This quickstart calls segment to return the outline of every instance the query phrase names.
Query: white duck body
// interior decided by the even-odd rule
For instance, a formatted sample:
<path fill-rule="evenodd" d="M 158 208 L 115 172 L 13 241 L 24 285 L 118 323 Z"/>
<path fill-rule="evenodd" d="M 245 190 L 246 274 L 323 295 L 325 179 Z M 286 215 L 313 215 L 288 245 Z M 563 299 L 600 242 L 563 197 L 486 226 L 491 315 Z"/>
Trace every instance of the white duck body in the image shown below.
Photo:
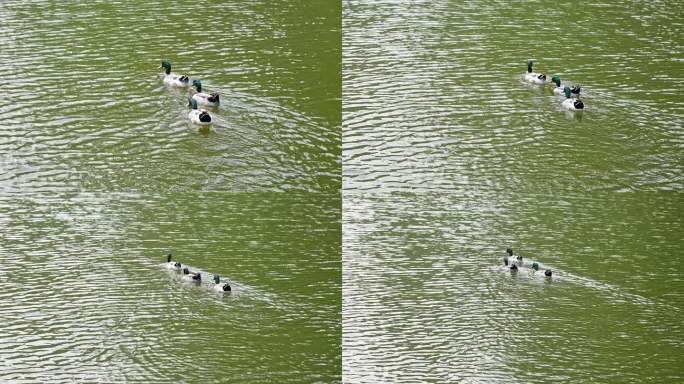
<path fill-rule="evenodd" d="M 229 292 L 233 290 L 228 282 L 222 283 L 220 283 L 220 279 L 219 275 L 214 275 L 214 279 L 212 280 L 216 283 L 215 284 L 212 288 L 214 291 L 219 292 Z"/>
<path fill-rule="evenodd" d="M 220 97 L 218 93 L 210 93 L 212 94 L 202 92 L 202 86 L 200 80 L 193 80 L 193 88 L 194 86 L 197 92 L 192 95 L 192 99 L 196 100 L 199 105 L 210 106 L 218 106 L 220 102 Z"/>
<path fill-rule="evenodd" d="M 166 268 L 170 270 L 180 271 L 182 267 L 180 262 L 167 262 L 166 264 Z"/>
<path fill-rule="evenodd" d="M 232 289 L 229 283 L 220 283 L 214 285 L 213 290 L 219 292 L 228 292 L 232 291 Z"/>
<path fill-rule="evenodd" d="M 571 111 L 580 111 L 584 110 L 584 106 L 583 102 L 579 99 L 575 99 L 571 98 L 571 90 L 568 86 L 564 87 L 564 91 L 566 98 L 561 105 L 564 109 Z"/>
<path fill-rule="evenodd" d="M 181 263 L 176 261 L 172 261 L 172 254 L 169 252 L 167 255 L 167 262 L 165 263 L 165 267 L 170 270 L 174 270 L 178 271 L 181 270 Z"/>
<path fill-rule="evenodd" d="M 572 111 L 582 111 L 584 108 L 583 102 L 581 100 L 569 98 L 569 99 L 564 100 L 562 103 L 562 107 L 565 109 Z"/>
<path fill-rule="evenodd" d="M 203 126 L 207 126 L 211 124 L 213 120 L 212 116 L 206 110 L 197 108 L 197 101 L 191 97 L 190 102 L 192 109 L 188 114 L 188 117 L 192 123 Z"/>
<path fill-rule="evenodd" d="M 528 68 L 527 72 L 524 77 L 527 82 L 530 82 L 535 84 L 542 85 L 546 83 L 546 75 L 533 72 L 532 70 L 533 62 L 532 60 L 528 60 Z"/>
<path fill-rule="evenodd" d="M 201 283 L 201 274 L 199 273 L 190 273 L 188 269 L 189 268 L 184 268 L 183 271 L 183 275 L 182 279 L 183 281 L 197 284 Z"/>
<path fill-rule="evenodd" d="M 189 78 L 186 76 L 180 76 L 174 73 L 170 73 L 168 74 L 164 74 L 163 80 L 164 84 L 177 87 L 187 87 L 189 84 Z"/>
<path fill-rule="evenodd" d="M 187 87 L 189 84 L 189 80 L 188 76 L 182 75 L 178 75 L 171 72 L 171 64 L 169 60 L 163 60 L 161 66 L 165 69 L 165 73 L 162 74 L 164 84 L 177 87 Z"/>
<path fill-rule="evenodd" d="M 563 95 L 565 94 L 564 87 L 566 86 L 561 86 L 560 76 L 555 76 L 552 78 L 552 82 L 556 84 L 556 87 L 554 87 L 553 92 L 554 94 L 559 95 Z M 571 87 L 571 96 L 575 98 L 579 98 L 581 89 L 581 87 L 576 85 Z"/>

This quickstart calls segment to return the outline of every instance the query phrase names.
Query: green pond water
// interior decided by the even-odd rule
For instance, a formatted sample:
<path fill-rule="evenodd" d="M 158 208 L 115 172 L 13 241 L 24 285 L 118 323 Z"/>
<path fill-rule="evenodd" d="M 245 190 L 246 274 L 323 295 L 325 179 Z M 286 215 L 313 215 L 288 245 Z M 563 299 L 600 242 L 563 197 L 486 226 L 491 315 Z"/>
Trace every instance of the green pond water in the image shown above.
<path fill-rule="evenodd" d="M 0 68 L 3 73 L 0 113 L 0 263 L 0 298 L 4 305 L 0 318 L 5 327 L 0 340 L 0 382 L 291 382 L 341 382 L 341 110 L 341 4 L 325 2 L 147 2 L 3 1 L 0 7 Z M 221 93 L 221 106 L 211 109 L 215 124 L 202 131 L 188 121 L 188 91 L 163 86 L 159 59 L 171 59 L 172 71 L 201 79 L 205 91 Z M 201 286 L 184 283 L 178 274 L 164 268 L 166 251 L 204 277 Z M 232 294 L 219 295 L 210 291 L 214 272 L 233 285 Z"/>
<path fill-rule="evenodd" d="M 684 194 L 684 103 L 683 7 L 681 2 L 503 2 L 357 1 L 343 1 L 343 376 L 345 382 L 460 383 L 652 382 L 675 383 L 684 381 L 684 281 L 682 277 Z M 559 76 L 563 82 L 582 85 L 583 113 L 565 112 L 550 87 L 531 86 L 523 81 L 527 59 L 534 59 L 534 71 Z M 512 275 L 501 262 L 508 245 L 527 260 L 536 260 L 555 274 L 549 280 L 526 268 Z"/>
<path fill-rule="evenodd" d="M 0 288 L 2 335 L 0 339 L 0 382 L 469 383 L 622 382 L 682 382 L 684 378 L 684 282 L 681 271 L 684 196 L 683 7 L 679 2 L 460 2 L 402 1 L 212 2 L 208 3 L 35 1 L 8 0 L 0 6 L 0 66 L 4 78 L 0 100 Z M 171 59 L 173 72 L 201 79 L 204 90 L 222 94 L 211 128 L 202 131 L 188 121 L 188 91 L 162 85 L 160 59 Z M 523 81 L 527 59 L 534 59 L 536 71 L 582 86 L 583 113 L 565 112 L 550 86 L 532 86 Z M 550 280 L 525 268 L 514 274 L 501 263 L 507 247 L 553 271 Z M 165 265 L 166 252 L 203 277 L 201 284 L 191 284 Z M 233 286 L 230 294 L 214 293 L 211 278 L 215 273 Z"/>

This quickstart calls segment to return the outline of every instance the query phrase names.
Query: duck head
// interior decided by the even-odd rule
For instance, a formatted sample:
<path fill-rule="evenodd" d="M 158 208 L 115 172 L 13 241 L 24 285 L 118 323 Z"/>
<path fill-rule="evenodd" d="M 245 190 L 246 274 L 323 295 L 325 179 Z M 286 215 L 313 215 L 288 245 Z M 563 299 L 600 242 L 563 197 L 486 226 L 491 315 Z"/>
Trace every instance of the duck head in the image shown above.
<path fill-rule="evenodd" d="M 214 280 L 215 284 L 219 284 L 220 280 L 220 276 L 218 275 L 214 275 L 213 278 L 213 282 Z"/>
<path fill-rule="evenodd" d="M 161 67 L 165 69 L 165 72 L 167 75 L 170 74 L 171 70 L 171 64 L 169 60 L 162 60 L 161 63 Z"/>
<path fill-rule="evenodd" d="M 561 77 L 557 75 L 552 77 L 552 83 L 553 81 L 556 85 L 556 87 L 560 87 L 561 82 L 560 78 Z"/>
<path fill-rule="evenodd" d="M 167 262 L 171 262 L 172 258 L 172 254 L 173 253 L 169 252 L 167 254 Z"/>
<path fill-rule="evenodd" d="M 503 262 L 506 267 L 508 264 L 508 257 L 503 257 Z"/>
<path fill-rule="evenodd" d="M 566 98 L 570 98 L 571 96 L 571 91 L 570 87 L 566 86 L 565 88 L 564 86 L 564 93 L 566 97 Z"/>
<path fill-rule="evenodd" d="M 537 262 L 533 262 L 532 267 L 532 268 L 534 271 L 538 271 L 539 269 L 538 263 Z"/>
<path fill-rule="evenodd" d="M 527 71 L 528 73 L 532 73 L 533 61 L 534 60 L 528 60 L 527 65 Z"/>
<path fill-rule="evenodd" d="M 513 252 L 512 247 L 509 246 L 506 250 L 506 251 L 509 256 L 513 256 Z"/>
<path fill-rule="evenodd" d="M 196 88 L 197 92 L 201 92 L 202 84 L 200 80 L 193 80 L 192 85 Z"/>

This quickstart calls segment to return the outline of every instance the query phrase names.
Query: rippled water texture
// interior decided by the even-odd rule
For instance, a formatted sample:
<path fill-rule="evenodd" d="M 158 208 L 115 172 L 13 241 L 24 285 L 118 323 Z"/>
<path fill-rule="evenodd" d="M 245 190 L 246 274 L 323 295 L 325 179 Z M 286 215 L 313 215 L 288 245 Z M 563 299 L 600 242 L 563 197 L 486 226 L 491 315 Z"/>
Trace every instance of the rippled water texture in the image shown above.
<path fill-rule="evenodd" d="M 343 255 L 343 356 L 345 383 L 402 382 L 476 382 L 525 383 L 568 382 L 677 382 L 682 380 L 684 284 L 681 271 L 682 227 L 681 209 L 684 199 L 669 195 L 596 193 L 558 198 L 542 194 L 488 193 L 465 192 L 456 194 L 345 196 L 345 205 L 356 208 L 344 210 Z M 514 276 L 503 265 L 501 259 L 510 243 L 517 253 L 552 269 L 554 273 L 550 281 L 524 267 Z"/>
<path fill-rule="evenodd" d="M 0 340 L 0 382 L 208 382 L 259 383 L 340 382 L 341 370 L 341 332 L 340 197 L 341 175 L 340 46 L 341 6 L 310 2 L 273 3 L 269 1 L 207 2 L 2 1 L 0 8 L 0 67 L 3 77 L 0 111 L 0 298 L 3 304 L 0 319 L 4 327 Z M 161 57 L 171 59 L 172 71 L 203 80 L 203 90 L 221 93 L 221 105 L 211 111 L 216 121 L 208 131 L 200 131 L 188 121 L 188 92 L 165 87 L 159 78 Z M 185 284 L 162 266 L 167 248 L 192 269 L 206 273 L 202 288 Z M 234 283 L 234 294 L 220 296 L 210 291 L 210 273 L 217 273 Z"/>
<path fill-rule="evenodd" d="M 157 196 L 152 195 L 79 193 L 67 195 L 37 194 L 0 198 L 0 258 L 4 267 L 0 276 L 3 332 L 0 336 L 0 379 L 4 382 L 271 382 L 338 382 L 341 363 L 340 286 L 339 250 L 340 246 L 339 199 L 324 195 L 272 193 L 260 194 L 186 193 Z M 209 290 L 211 274 L 204 274 L 204 286 L 194 286 L 180 282 L 176 273 L 169 273 L 163 265 L 167 249 L 193 270 L 219 274 L 233 284 L 233 294 L 219 295 Z"/>
<path fill-rule="evenodd" d="M 343 173 L 345 190 L 382 191 L 393 190 L 442 191 L 457 187 L 528 190 L 579 191 L 681 190 L 683 186 L 684 108 L 680 98 L 684 87 L 684 61 L 682 27 L 684 12 L 681 2 L 589 2 L 578 6 L 570 2 L 507 3 L 404 1 L 344 1 L 343 68 Z M 521 80 L 529 58 L 536 60 L 534 71 L 560 75 L 562 80 L 582 85 L 586 109 L 582 115 L 568 115 L 560 109 L 560 100 L 547 88 L 529 86 Z"/>
<path fill-rule="evenodd" d="M 514 3 L 509 2 L 343 1 L 343 234 L 343 368 L 345 383 L 403 382 L 412 383 L 682 382 L 684 361 L 684 285 L 679 265 L 682 254 L 684 104 L 680 101 L 684 82 L 682 21 L 684 10 L 680 2 L 586 2 L 581 4 L 546 2 Z M 586 110 L 581 114 L 564 113 L 550 88 L 530 86 L 522 81 L 527 59 L 535 59 L 535 71 L 560 75 L 563 81 L 581 84 Z M 551 282 L 524 269 L 514 277 L 502 265 L 501 258 L 510 243 L 519 253 L 555 270 Z"/>
<path fill-rule="evenodd" d="M 0 67 L 3 72 L 0 142 L 2 169 L 0 189 L 16 191 L 28 188 L 39 191 L 106 190 L 157 192 L 161 190 L 184 190 L 279 191 L 283 190 L 338 191 L 340 184 L 340 10 L 335 7 L 321 7 L 314 2 L 273 5 L 269 2 L 221 2 L 217 4 L 146 2 L 112 4 L 108 2 L 45 2 L 3 1 L 0 11 Z M 158 76 L 161 57 L 171 59 L 173 71 L 203 80 L 203 90 L 221 93 L 222 105 L 213 112 L 216 121 L 208 134 L 202 134 L 188 121 L 188 93 L 164 87 Z"/>

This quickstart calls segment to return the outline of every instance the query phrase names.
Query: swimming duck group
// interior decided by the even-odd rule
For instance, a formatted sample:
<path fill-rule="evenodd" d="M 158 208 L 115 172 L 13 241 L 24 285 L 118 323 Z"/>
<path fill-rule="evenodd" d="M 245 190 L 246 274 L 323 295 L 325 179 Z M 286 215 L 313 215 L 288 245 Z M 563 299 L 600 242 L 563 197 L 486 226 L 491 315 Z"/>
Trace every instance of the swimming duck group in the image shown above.
<path fill-rule="evenodd" d="M 509 246 L 506 251 L 508 256 L 503 257 L 503 262 L 505 266 L 509 266 L 510 272 L 514 273 L 518 272 L 519 268 L 524 267 L 531 268 L 534 272 L 538 272 L 540 268 L 538 262 L 534 261 L 531 262 L 527 261 L 520 255 L 516 256 L 513 255 L 513 249 Z M 553 274 L 551 269 L 544 269 L 544 276 L 551 277 Z"/>
<path fill-rule="evenodd" d="M 172 260 L 172 255 L 169 251 L 165 265 L 168 270 L 175 271 L 181 274 L 181 280 L 185 282 L 200 285 L 202 282 L 202 274 L 199 272 L 191 272 L 190 268 L 181 264 L 180 262 Z M 218 292 L 229 292 L 233 290 L 229 282 L 225 282 L 221 283 L 219 274 L 213 274 L 213 284 L 211 287 L 212 290 Z"/>
<path fill-rule="evenodd" d="M 207 110 L 198 108 L 199 106 L 216 107 L 220 104 L 220 96 L 217 92 L 209 93 L 202 92 L 202 83 L 198 78 L 192 81 L 192 92 L 188 99 L 191 110 L 188 115 L 188 117 L 192 123 L 202 126 L 207 126 L 211 124 L 213 120 L 212 116 Z M 188 87 L 190 84 L 190 78 L 186 75 L 179 75 L 171 72 L 171 64 L 170 60 L 162 60 L 161 67 L 165 69 L 161 76 L 164 84 L 170 86 L 180 88 Z"/>
<path fill-rule="evenodd" d="M 556 75 L 552 77 L 552 81 L 555 85 L 552 92 L 557 95 L 564 95 L 565 99 L 561 102 L 561 107 L 570 111 L 582 111 L 584 108 L 584 103 L 580 98 L 581 86 L 566 84 L 562 87 L 560 76 Z M 528 60 L 527 72 L 524 76 L 525 81 L 539 85 L 546 85 L 547 75 L 533 72 L 533 60 Z"/>

